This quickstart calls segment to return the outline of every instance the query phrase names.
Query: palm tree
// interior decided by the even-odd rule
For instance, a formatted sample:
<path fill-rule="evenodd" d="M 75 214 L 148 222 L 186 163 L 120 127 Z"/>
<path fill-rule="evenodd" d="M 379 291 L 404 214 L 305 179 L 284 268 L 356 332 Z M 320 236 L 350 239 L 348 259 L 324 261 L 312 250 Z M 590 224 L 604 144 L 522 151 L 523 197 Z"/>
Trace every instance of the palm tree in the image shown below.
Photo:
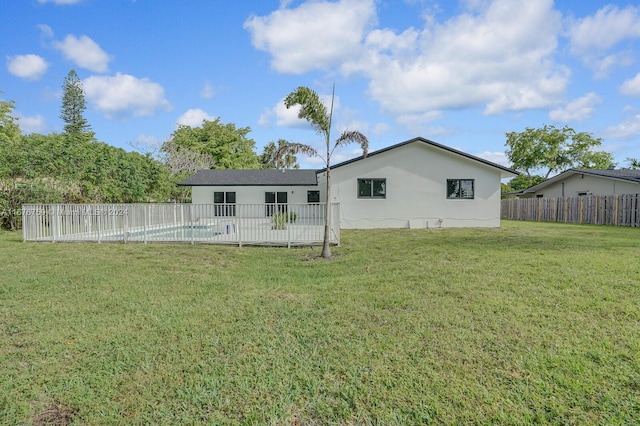
<path fill-rule="evenodd" d="M 636 170 L 640 170 L 640 159 L 636 158 L 629 158 L 629 156 L 626 160 L 629 164 L 629 169 Z"/>
<path fill-rule="evenodd" d="M 337 147 L 356 142 L 361 146 L 364 159 L 368 151 L 368 138 L 358 131 L 346 131 L 337 139 L 332 147 L 330 141 L 330 137 L 333 108 L 333 101 L 335 90 L 334 84 L 330 110 L 328 111 L 316 92 L 306 87 L 299 87 L 284 99 L 285 107 L 290 108 L 296 105 L 301 106 L 297 117 L 308 121 L 317 133 L 324 136 L 326 147 L 326 152 L 323 156 L 315 149 L 309 145 L 298 143 L 285 143 L 274 152 L 274 158 L 279 158 L 287 154 L 301 154 L 321 158 L 326 166 L 326 185 L 325 216 L 323 246 L 321 257 L 326 258 L 331 258 L 329 217 L 330 211 L 330 162 L 332 154 Z"/>
<path fill-rule="evenodd" d="M 295 155 L 288 153 L 282 158 L 274 158 L 275 151 L 284 144 L 289 143 L 283 139 L 279 139 L 277 144 L 272 141 L 263 147 L 263 153 L 260 157 L 260 162 L 263 168 L 270 169 L 271 168 L 296 169 L 300 168 Z"/>

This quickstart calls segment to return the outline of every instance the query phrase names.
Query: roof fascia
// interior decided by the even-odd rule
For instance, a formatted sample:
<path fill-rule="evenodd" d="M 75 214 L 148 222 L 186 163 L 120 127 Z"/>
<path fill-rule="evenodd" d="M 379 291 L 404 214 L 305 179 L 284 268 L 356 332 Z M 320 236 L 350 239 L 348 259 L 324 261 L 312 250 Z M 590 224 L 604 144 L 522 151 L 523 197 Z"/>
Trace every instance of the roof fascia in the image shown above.
<path fill-rule="evenodd" d="M 514 177 L 519 175 L 520 173 L 514 170 L 489 161 L 455 149 L 446 146 L 421 137 L 417 137 L 379 150 L 378 150 L 368 154 L 367 157 L 371 157 L 415 142 L 421 142 L 441 150 L 456 154 L 487 166 L 501 170 L 501 177 Z M 330 167 L 332 170 L 364 159 L 363 155 L 358 157 L 344 161 Z M 325 169 L 321 169 L 316 172 L 319 173 L 324 173 Z"/>

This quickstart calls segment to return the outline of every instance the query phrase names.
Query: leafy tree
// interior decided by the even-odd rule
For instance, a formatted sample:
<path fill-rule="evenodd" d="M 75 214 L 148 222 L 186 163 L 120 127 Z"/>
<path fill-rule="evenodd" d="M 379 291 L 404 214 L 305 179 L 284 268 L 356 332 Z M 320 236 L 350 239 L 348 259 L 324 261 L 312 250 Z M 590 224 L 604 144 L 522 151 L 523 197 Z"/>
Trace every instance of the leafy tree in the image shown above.
<path fill-rule="evenodd" d="M 201 127 L 195 127 L 180 125 L 167 142 L 163 146 L 165 153 L 174 150 L 179 153 L 187 150 L 210 157 L 214 168 L 221 169 L 256 169 L 261 167 L 255 152 L 255 141 L 246 137 L 251 130 L 249 127 L 241 128 L 236 128 L 234 124 L 222 124 L 218 118 L 212 121 L 204 120 Z M 170 148 L 164 146 L 173 143 L 176 147 Z"/>
<path fill-rule="evenodd" d="M 514 191 L 512 187 L 509 184 L 505 183 L 501 183 L 501 197 L 504 198 L 511 198 L 514 196 L 504 195 L 511 192 Z"/>
<path fill-rule="evenodd" d="M 209 154 L 195 151 L 188 148 L 178 146 L 174 140 L 170 139 L 161 144 L 142 144 L 130 143 L 131 146 L 151 161 L 151 172 L 154 177 L 152 180 L 153 186 L 146 191 L 155 200 L 159 198 L 176 202 L 190 202 L 191 188 L 176 185 L 190 175 L 200 170 L 213 168 L 214 164 L 213 160 Z"/>
<path fill-rule="evenodd" d="M 171 140 L 164 144 L 161 149 L 161 159 L 168 170 L 173 184 L 173 189 L 171 192 L 171 199 L 180 202 L 189 202 L 191 198 L 191 188 L 176 185 L 190 175 L 200 170 L 213 168 L 215 163 L 210 154 L 204 152 L 200 152 L 184 147 L 180 148 L 175 142 Z"/>
<path fill-rule="evenodd" d="M 14 102 L 0 101 L 0 227 L 16 230 L 20 225 L 20 207 L 25 203 L 129 202 L 164 201 L 175 199 L 175 185 L 168 167 L 149 155 L 142 155 L 136 152 L 129 152 L 95 140 L 85 134 L 74 137 L 64 134 L 38 134 L 22 135 L 16 119 L 13 115 Z"/>
<path fill-rule="evenodd" d="M 640 170 L 640 159 L 636 158 L 629 158 L 629 156 L 626 160 L 626 163 L 627 161 L 629 165 L 628 168 L 632 170 Z"/>
<path fill-rule="evenodd" d="M 584 132 L 578 133 L 573 129 L 566 126 L 561 129 L 546 125 L 540 129 L 528 128 L 523 132 L 506 132 L 507 139 L 506 144 L 508 148 L 506 153 L 514 168 L 531 176 L 533 171 L 541 170 L 546 171 L 543 178 L 548 178 L 551 174 L 561 172 L 570 168 L 607 168 L 613 163 L 613 156 L 603 151 L 593 151 L 602 144 L 602 138 L 594 138 L 591 134 Z"/>
<path fill-rule="evenodd" d="M 21 205 L 26 202 L 61 202 L 60 198 L 52 180 L 42 178 L 38 174 L 42 161 L 33 161 L 37 157 L 41 157 L 40 152 L 47 152 L 47 150 L 33 150 L 34 147 L 27 143 L 21 133 L 17 120 L 13 115 L 14 103 L 10 102 L 0 101 L 0 227 L 12 230 L 18 229 L 21 225 Z"/>
<path fill-rule="evenodd" d="M 262 155 L 260 157 L 260 162 L 265 169 L 277 168 L 292 169 L 300 169 L 296 156 L 290 153 L 285 153 L 279 158 L 274 157 L 274 155 L 279 148 L 288 143 L 285 139 L 279 139 L 277 146 L 273 141 L 264 146 Z"/>
<path fill-rule="evenodd" d="M 92 139 L 94 135 L 88 123 L 83 114 L 86 109 L 86 105 L 82 83 L 75 70 L 70 70 L 63 84 L 63 94 L 60 118 L 65 122 L 64 131 L 65 134 L 75 139 L 81 138 L 86 139 Z"/>
<path fill-rule="evenodd" d="M 15 105 L 14 101 L 6 101 L 0 100 L 0 143 L 15 142 L 19 137 L 21 133 L 16 117 L 12 115 Z"/>
<path fill-rule="evenodd" d="M 168 167 L 172 174 L 181 175 L 191 174 L 204 169 L 212 169 L 215 163 L 210 154 L 193 150 L 185 147 L 180 147 L 174 140 L 170 140 L 162 145 L 160 152 L 161 159 Z"/>
<path fill-rule="evenodd" d="M 309 122 L 316 133 L 323 136 L 327 151 L 321 155 L 318 151 L 309 145 L 297 143 L 285 143 L 274 152 L 274 158 L 280 158 L 289 154 L 296 154 L 301 153 L 307 155 L 321 158 L 326 166 L 325 174 L 326 182 L 325 217 L 323 247 L 321 257 L 326 258 L 331 258 L 329 218 L 330 210 L 330 178 L 331 156 L 336 148 L 351 143 L 358 143 L 361 147 L 365 158 L 368 150 L 368 140 L 365 135 L 357 131 L 345 131 L 331 146 L 331 128 L 333 109 L 333 96 L 330 110 L 328 111 L 316 92 L 306 87 L 299 87 L 284 99 L 285 107 L 290 108 L 296 105 L 300 106 L 298 117 Z"/>
<path fill-rule="evenodd" d="M 0 153 L 2 156 L 2 161 L 0 164 L 0 176 L 7 177 L 14 177 L 24 173 L 24 159 L 19 156 L 19 147 L 21 135 L 21 131 L 13 112 L 15 105 L 13 101 L 0 101 Z"/>
<path fill-rule="evenodd" d="M 13 113 L 15 106 L 14 101 L 0 101 L 0 221 L 3 227 L 7 227 L 12 230 L 17 228 L 18 224 L 19 216 L 17 212 L 19 196 L 19 186 L 21 181 L 25 178 L 27 173 L 25 157 L 19 148 L 21 133 L 17 120 Z"/>
<path fill-rule="evenodd" d="M 508 184 L 512 189 L 513 191 L 517 191 L 529 188 L 545 181 L 544 177 L 537 175 L 533 175 L 529 176 L 524 174 L 518 176 L 511 179 Z"/>

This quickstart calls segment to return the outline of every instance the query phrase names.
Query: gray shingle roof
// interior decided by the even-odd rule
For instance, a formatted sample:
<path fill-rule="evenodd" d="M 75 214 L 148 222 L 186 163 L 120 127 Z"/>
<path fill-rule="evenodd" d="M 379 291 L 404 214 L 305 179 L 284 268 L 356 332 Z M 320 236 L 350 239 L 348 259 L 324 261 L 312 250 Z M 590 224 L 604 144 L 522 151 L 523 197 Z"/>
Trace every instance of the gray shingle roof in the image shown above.
<path fill-rule="evenodd" d="M 317 185 L 317 173 L 322 172 L 326 169 L 318 170 L 288 170 L 284 171 L 271 169 L 247 170 L 226 170 L 203 170 L 177 184 L 181 186 L 306 186 Z M 368 154 L 374 156 L 405 145 L 416 142 L 424 143 L 498 169 L 503 172 L 503 177 L 519 175 L 518 172 L 509 168 L 423 138 L 418 137 Z M 356 158 L 331 166 L 332 169 L 344 166 L 363 159 L 362 155 Z"/>
<path fill-rule="evenodd" d="M 620 169 L 607 170 L 595 169 L 570 169 L 577 173 L 589 174 L 592 175 L 624 180 L 640 183 L 640 170 Z"/>
<path fill-rule="evenodd" d="M 316 170 L 311 170 L 307 169 L 303 170 L 298 169 L 286 170 L 267 169 L 245 170 L 240 170 L 223 169 L 219 170 L 201 170 L 178 184 L 181 186 L 313 186 L 317 185 L 317 177 Z"/>

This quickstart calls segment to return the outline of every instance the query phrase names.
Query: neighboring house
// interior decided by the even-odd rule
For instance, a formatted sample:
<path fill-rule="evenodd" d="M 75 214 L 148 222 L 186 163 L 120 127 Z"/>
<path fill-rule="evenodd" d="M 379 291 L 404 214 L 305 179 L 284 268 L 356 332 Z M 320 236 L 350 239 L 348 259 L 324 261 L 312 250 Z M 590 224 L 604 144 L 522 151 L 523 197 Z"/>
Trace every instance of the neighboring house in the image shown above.
<path fill-rule="evenodd" d="M 498 227 L 500 223 L 500 180 L 518 175 L 514 170 L 422 138 L 415 138 L 369 154 L 366 158 L 360 157 L 331 166 L 331 202 L 340 204 L 340 225 L 341 229 L 456 227 Z M 317 170 L 201 170 L 178 185 L 192 186 L 192 202 L 198 204 L 246 204 L 317 203 L 325 201 L 325 169 Z M 275 211 L 267 209 L 266 214 Z"/>
<path fill-rule="evenodd" d="M 507 195 L 516 195 L 521 198 L 546 198 L 569 197 L 592 195 L 615 195 L 640 193 L 640 170 L 617 169 L 569 169 L 539 184 L 524 190 L 511 192 Z"/>

